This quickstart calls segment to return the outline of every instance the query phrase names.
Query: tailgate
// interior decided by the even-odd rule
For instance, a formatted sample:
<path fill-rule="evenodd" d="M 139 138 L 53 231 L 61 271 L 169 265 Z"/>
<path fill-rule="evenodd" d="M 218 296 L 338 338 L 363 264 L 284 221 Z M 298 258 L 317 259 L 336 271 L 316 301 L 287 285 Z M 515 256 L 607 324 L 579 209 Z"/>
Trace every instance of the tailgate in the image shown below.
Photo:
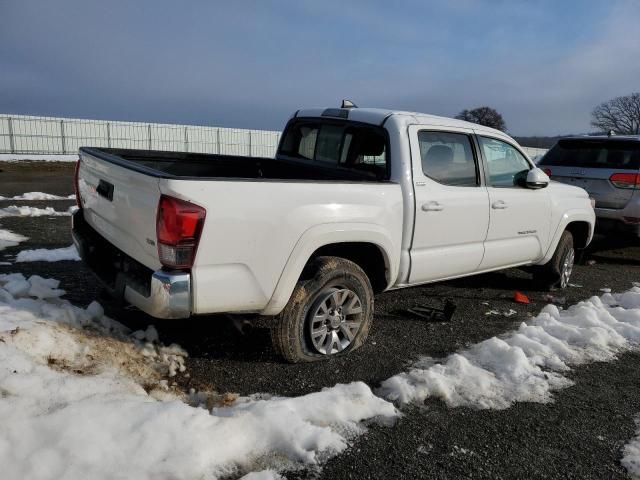
<path fill-rule="evenodd" d="M 113 163 L 81 151 L 78 175 L 78 183 L 85 220 L 102 236 L 120 250 L 149 268 L 155 270 L 160 268 L 156 244 L 156 215 L 160 194 L 157 178 Z"/>

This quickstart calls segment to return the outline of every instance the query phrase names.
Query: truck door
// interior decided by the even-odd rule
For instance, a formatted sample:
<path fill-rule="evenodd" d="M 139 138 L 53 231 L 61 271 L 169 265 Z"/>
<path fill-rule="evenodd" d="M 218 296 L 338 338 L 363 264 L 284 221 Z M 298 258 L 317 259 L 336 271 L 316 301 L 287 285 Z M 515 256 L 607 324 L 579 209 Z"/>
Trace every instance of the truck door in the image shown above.
<path fill-rule="evenodd" d="M 524 180 L 532 165 L 516 147 L 502 140 L 485 136 L 478 136 L 478 140 L 487 170 L 486 178 L 490 205 L 490 221 L 488 234 L 485 243 L 485 254 L 480 268 L 484 270 L 511 266 L 530 262 L 541 258 L 548 240 L 551 219 L 550 208 L 550 199 L 546 189 L 532 189 L 526 188 Z"/>
<path fill-rule="evenodd" d="M 472 131 L 467 129 L 438 129 L 431 127 L 411 126 L 409 130 L 416 207 L 414 233 L 410 252 L 411 260 L 409 283 L 419 283 L 449 278 L 475 272 L 478 268 L 484 255 L 484 241 L 487 233 L 489 218 L 489 203 L 487 189 L 483 184 L 480 158 L 476 150 Z"/>

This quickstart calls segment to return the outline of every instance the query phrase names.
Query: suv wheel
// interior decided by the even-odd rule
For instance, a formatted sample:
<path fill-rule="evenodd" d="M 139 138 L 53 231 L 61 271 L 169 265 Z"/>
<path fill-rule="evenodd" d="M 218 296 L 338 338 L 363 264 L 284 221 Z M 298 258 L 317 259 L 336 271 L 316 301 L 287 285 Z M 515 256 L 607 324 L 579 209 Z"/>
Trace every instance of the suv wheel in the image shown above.
<path fill-rule="evenodd" d="M 323 360 L 334 356 L 346 354 L 358 348 L 365 342 L 371 326 L 373 313 L 373 291 L 368 277 L 358 265 L 348 260 L 337 257 L 318 257 L 309 264 L 295 288 L 288 303 L 276 319 L 271 331 L 272 340 L 275 350 L 288 361 L 293 363 Z"/>

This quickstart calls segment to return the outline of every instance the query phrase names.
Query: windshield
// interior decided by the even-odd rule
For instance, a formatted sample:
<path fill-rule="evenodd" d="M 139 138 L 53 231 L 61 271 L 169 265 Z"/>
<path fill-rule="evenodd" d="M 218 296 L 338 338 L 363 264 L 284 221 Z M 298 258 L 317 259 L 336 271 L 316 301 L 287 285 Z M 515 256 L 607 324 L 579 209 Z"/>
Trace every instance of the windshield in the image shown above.
<path fill-rule="evenodd" d="M 387 145 L 384 130 L 378 127 L 346 122 L 302 119 L 289 124 L 280 147 L 279 154 L 324 166 L 333 166 L 370 173 L 381 179 L 389 179 Z"/>
<path fill-rule="evenodd" d="M 538 165 L 545 166 L 567 166 L 589 168 L 634 169 L 640 168 L 640 142 L 615 140 L 587 139 L 569 140 L 561 140 L 544 156 Z"/>

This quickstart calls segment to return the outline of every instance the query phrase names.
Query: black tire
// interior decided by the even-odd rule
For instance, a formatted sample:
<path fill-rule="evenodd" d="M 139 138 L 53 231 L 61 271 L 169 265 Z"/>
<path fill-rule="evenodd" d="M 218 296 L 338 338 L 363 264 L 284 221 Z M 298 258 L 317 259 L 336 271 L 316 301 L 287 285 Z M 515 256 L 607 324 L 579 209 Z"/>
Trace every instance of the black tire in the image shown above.
<path fill-rule="evenodd" d="M 290 363 L 308 362 L 324 360 L 340 355 L 345 355 L 363 345 L 369 333 L 372 322 L 374 301 L 374 295 L 369 279 L 363 270 L 354 262 L 338 257 L 317 257 L 307 266 L 293 292 L 289 301 L 281 313 L 275 318 L 271 331 L 271 335 L 274 348 L 278 354 Z M 352 308 L 353 312 L 361 309 L 361 313 L 342 314 L 342 308 L 338 318 L 334 312 L 330 318 L 338 322 L 342 318 L 343 325 L 334 325 L 330 319 L 323 322 L 319 328 L 324 324 L 328 334 L 315 334 L 315 343 L 311 331 L 314 325 L 319 325 L 315 312 L 326 307 L 324 300 L 335 294 L 351 304 L 344 309 Z M 335 353 L 333 339 L 330 346 L 325 349 L 330 353 L 322 353 L 314 346 L 322 339 L 330 340 L 327 335 L 333 335 L 334 329 L 337 333 L 333 336 L 342 336 L 343 342 L 336 343 Z M 350 328 L 345 329 L 346 322 L 350 325 L 358 324 L 357 330 L 354 334 Z M 344 332 L 348 330 L 353 336 L 350 340 Z M 341 346 L 348 340 L 348 347 Z"/>
<path fill-rule="evenodd" d="M 561 289 L 566 288 L 570 280 L 570 275 L 573 269 L 576 255 L 574 248 L 573 237 L 570 231 L 565 230 L 562 235 L 552 258 L 547 264 L 537 267 L 534 271 L 534 280 L 542 289 L 547 290 Z M 565 261 L 570 261 L 569 278 L 563 278 L 563 272 L 566 270 L 565 265 Z"/>

